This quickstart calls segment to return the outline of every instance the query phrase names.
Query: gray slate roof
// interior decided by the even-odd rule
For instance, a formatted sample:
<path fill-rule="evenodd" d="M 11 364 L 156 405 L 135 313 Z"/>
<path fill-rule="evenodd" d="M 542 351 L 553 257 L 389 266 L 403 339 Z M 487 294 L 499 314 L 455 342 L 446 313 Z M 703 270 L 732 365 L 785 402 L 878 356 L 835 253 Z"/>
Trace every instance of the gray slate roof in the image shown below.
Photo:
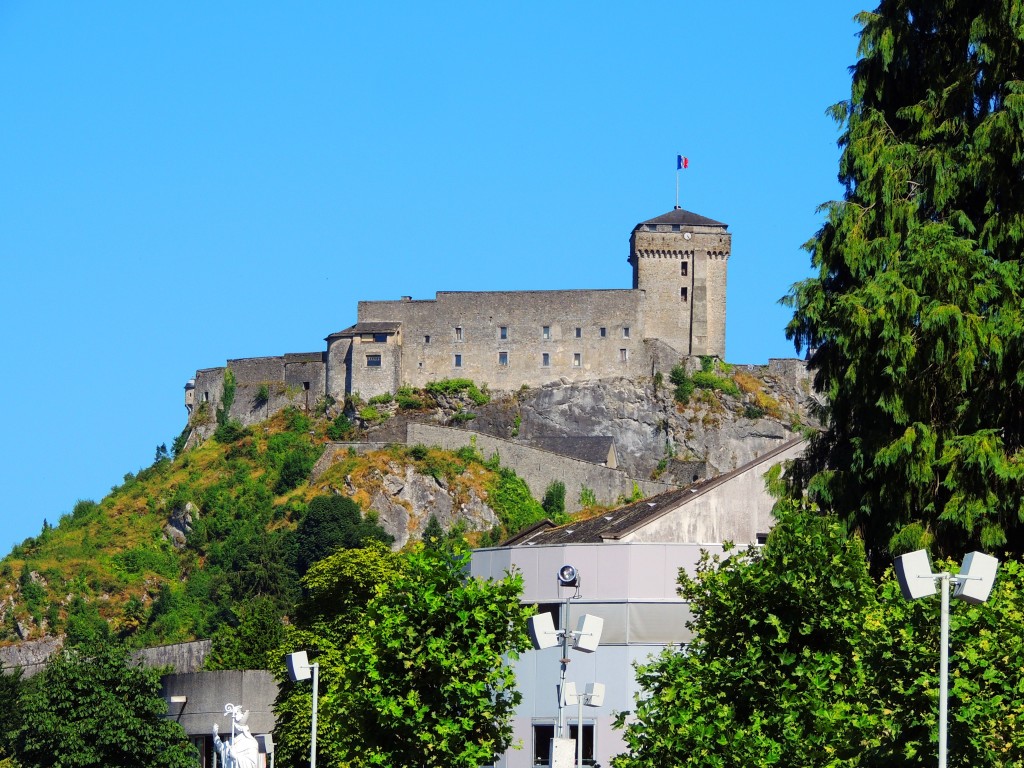
<path fill-rule="evenodd" d="M 538 436 L 526 440 L 527 445 L 561 455 L 596 464 L 605 464 L 615 440 L 610 436 L 574 436 L 570 437 L 556 436 Z"/>
<path fill-rule="evenodd" d="M 728 228 L 727 224 L 708 218 L 680 208 L 675 209 L 662 215 L 640 223 L 634 227 L 634 232 L 644 225 L 661 224 L 674 224 L 686 226 L 700 226 L 719 227 Z"/>
<path fill-rule="evenodd" d="M 539 524 L 518 534 L 506 541 L 503 545 L 552 545 L 586 543 L 600 543 L 619 539 L 715 488 L 719 487 L 749 469 L 782 453 L 806 438 L 798 437 L 788 441 L 769 452 L 729 472 L 684 488 L 665 492 L 586 520 L 575 521 L 556 528 L 549 520 L 547 527 Z"/>
<path fill-rule="evenodd" d="M 341 337 L 350 337 L 363 334 L 382 333 L 396 333 L 401 327 L 401 323 L 397 322 L 361 322 L 343 330 L 330 335 L 324 340 L 328 340 Z"/>

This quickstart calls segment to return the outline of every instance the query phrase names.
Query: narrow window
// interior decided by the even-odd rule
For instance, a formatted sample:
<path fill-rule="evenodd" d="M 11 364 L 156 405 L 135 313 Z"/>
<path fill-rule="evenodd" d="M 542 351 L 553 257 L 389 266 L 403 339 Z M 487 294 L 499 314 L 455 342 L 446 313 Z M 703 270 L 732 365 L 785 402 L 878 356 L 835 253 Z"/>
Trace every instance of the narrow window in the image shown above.
<path fill-rule="evenodd" d="M 547 367 L 550 365 L 550 357 L 549 353 L 542 353 L 542 366 Z"/>
<path fill-rule="evenodd" d="M 379 354 L 367 354 L 366 357 L 366 367 L 381 367 L 382 363 L 382 356 Z"/>
<path fill-rule="evenodd" d="M 307 392 L 310 388 L 310 382 L 308 381 L 304 381 L 303 384 L 303 390 Z"/>
<path fill-rule="evenodd" d="M 387 333 L 373 333 L 373 341 L 376 343 L 387 343 Z"/>
<path fill-rule="evenodd" d="M 581 353 L 574 353 L 573 358 L 573 367 L 581 367 Z"/>
<path fill-rule="evenodd" d="M 430 342 L 430 335 L 425 335 L 424 338 L 424 344 L 429 344 Z"/>
<path fill-rule="evenodd" d="M 464 340 L 463 333 L 463 328 L 460 326 L 455 327 L 455 337 L 456 341 L 460 341 L 460 342 Z"/>
<path fill-rule="evenodd" d="M 550 326 L 542 326 L 542 339 L 551 339 Z"/>
<path fill-rule="evenodd" d="M 209 402 L 209 392 L 204 390 L 203 395 L 203 401 L 205 402 Z"/>
<path fill-rule="evenodd" d="M 508 366 L 508 352 L 498 352 L 498 364 L 501 366 Z"/>
<path fill-rule="evenodd" d="M 688 276 L 688 262 L 684 260 L 681 263 L 681 276 L 685 277 Z"/>
<path fill-rule="evenodd" d="M 508 326 L 501 326 L 499 330 L 499 338 L 503 340 L 508 338 Z"/>
<path fill-rule="evenodd" d="M 462 367 L 462 354 L 454 354 L 454 367 L 459 368 L 457 367 Z"/>
<path fill-rule="evenodd" d="M 630 338 L 630 328 L 628 327 L 623 327 L 623 338 L 627 339 Z"/>
<path fill-rule="evenodd" d="M 582 328 L 580 327 L 576 327 L 575 330 L 575 338 L 581 338 L 582 336 Z"/>
<path fill-rule="evenodd" d="M 607 335 L 607 330 L 604 326 L 599 329 L 599 336 L 604 339 Z"/>
<path fill-rule="evenodd" d="M 681 299 L 684 303 L 688 301 L 688 291 L 687 287 L 682 287 L 681 290 Z"/>
<path fill-rule="evenodd" d="M 628 350 L 623 348 L 619 350 L 620 354 L 620 362 L 628 362 Z"/>

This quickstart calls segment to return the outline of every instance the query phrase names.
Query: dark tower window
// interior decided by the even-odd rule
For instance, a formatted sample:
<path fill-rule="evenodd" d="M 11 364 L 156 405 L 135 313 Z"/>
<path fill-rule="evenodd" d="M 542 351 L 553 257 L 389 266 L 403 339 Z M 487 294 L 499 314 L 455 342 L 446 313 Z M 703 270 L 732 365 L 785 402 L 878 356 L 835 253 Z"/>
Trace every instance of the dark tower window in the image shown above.
<path fill-rule="evenodd" d="M 688 291 L 687 287 L 682 287 L 681 290 L 681 299 L 684 303 L 688 301 Z"/>
<path fill-rule="evenodd" d="M 685 277 L 688 276 L 688 262 L 684 260 L 681 263 L 681 276 Z"/>

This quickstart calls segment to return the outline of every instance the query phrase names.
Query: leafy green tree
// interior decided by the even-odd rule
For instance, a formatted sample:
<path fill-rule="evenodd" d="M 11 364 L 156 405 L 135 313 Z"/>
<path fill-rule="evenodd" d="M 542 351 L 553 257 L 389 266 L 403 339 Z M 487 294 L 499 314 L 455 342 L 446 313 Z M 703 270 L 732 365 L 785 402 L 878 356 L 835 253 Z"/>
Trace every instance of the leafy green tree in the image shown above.
<path fill-rule="evenodd" d="M 1024 152 L 1024 5 L 1018 0 L 883 0 L 875 11 L 859 14 L 862 31 L 850 98 L 831 109 L 842 129 L 839 177 L 846 189 L 843 200 L 826 204 L 827 221 L 808 244 L 816 276 L 795 285 L 785 301 L 796 310 L 787 332 L 799 349 L 809 349 L 816 388 L 828 396 L 828 429 L 814 441 L 805 467 L 793 474 L 797 493 L 806 490 L 863 535 L 875 572 L 886 566 L 892 554 L 924 536 L 934 538 L 938 551 L 950 554 L 977 547 L 1024 554 L 1024 280 L 1021 251 L 1024 240 L 1024 186 L 1019 171 Z"/>
<path fill-rule="evenodd" d="M 838 519 L 801 512 L 782 512 L 763 550 L 728 554 L 721 562 L 705 557 L 694 578 L 680 574 L 680 594 L 692 602 L 694 639 L 688 649 L 670 649 L 637 671 L 641 690 L 632 719 L 621 715 L 628 750 L 614 761 L 615 768 L 646 768 L 652 765 L 735 767 L 786 765 L 874 768 L 935 765 L 937 745 L 938 645 L 938 599 L 906 602 L 889 574 L 879 588 L 870 577 L 861 541 L 845 536 Z M 1024 766 L 1024 722 L 1019 691 L 1024 683 L 1024 617 L 1019 608 L 1024 591 L 1024 571 L 1018 562 L 1003 564 L 991 599 L 980 607 L 957 603 L 952 611 L 949 766 Z"/>
<path fill-rule="evenodd" d="M 180 725 L 161 716 L 166 713 L 166 704 L 160 695 L 160 677 L 158 672 L 132 663 L 126 649 L 114 643 L 67 648 L 51 658 L 43 672 L 24 685 L 20 701 L 22 723 L 18 738 L 17 758 L 22 765 L 44 768 L 105 768 L 109 766 L 139 766 L 158 765 L 170 768 L 191 768 L 197 757 Z"/>
<path fill-rule="evenodd" d="M 17 735 L 21 727 L 21 714 L 20 709 L 17 705 L 24 683 L 21 669 L 17 668 L 11 672 L 0 672 L 0 700 L 9 703 L 0 710 L 0 766 L 5 766 L 5 760 L 14 759 Z"/>
<path fill-rule="evenodd" d="M 317 745 L 326 763 L 362 767 L 452 766 L 456 768 L 474 768 L 507 748 L 511 740 L 511 715 L 520 698 L 509 662 L 527 647 L 524 622 L 530 610 L 520 604 L 521 577 L 511 575 L 497 582 L 469 578 L 465 574 L 466 552 L 417 552 L 410 555 L 393 555 L 381 544 L 362 550 L 340 551 L 313 566 L 304 582 L 309 594 L 302 629 L 292 640 L 318 650 L 321 667 L 321 724 Z M 278 709 L 281 757 L 299 762 L 309 749 L 308 710 L 297 702 L 308 696 L 308 686 L 287 690 Z"/>
<path fill-rule="evenodd" d="M 375 517 L 369 515 L 364 520 L 360 506 L 353 499 L 333 494 L 315 497 L 310 503 L 297 528 L 298 568 L 300 573 L 305 573 L 313 564 L 338 548 L 357 548 L 371 540 L 383 542 L 389 544 L 393 542 L 393 538 L 377 524 Z"/>

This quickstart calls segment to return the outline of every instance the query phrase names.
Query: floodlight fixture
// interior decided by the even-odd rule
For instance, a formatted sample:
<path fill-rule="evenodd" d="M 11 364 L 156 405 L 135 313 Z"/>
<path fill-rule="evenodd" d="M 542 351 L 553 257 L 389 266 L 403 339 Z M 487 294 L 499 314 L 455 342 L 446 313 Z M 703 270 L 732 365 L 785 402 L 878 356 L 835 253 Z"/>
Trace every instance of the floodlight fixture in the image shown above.
<path fill-rule="evenodd" d="M 940 660 L 938 758 L 939 768 L 947 768 L 948 719 L 947 715 L 948 701 L 949 602 L 950 586 L 954 586 L 954 597 L 970 604 L 979 604 L 985 602 L 991 593 L 999 561 L 994 557 L 980 552 L 971 552 L 965 556 L 959 573 L 954 575 L 947 571 L 933 573 L 926 550 L 918 550 L 898 557 L 895 562 L 895 571 L 904 597 L 910 601 L 934 594 L 937 588 L 941 589 L 940 628 Z"/>
<path fill-rule="evenodd" d="M 528 621 L 528 631 L 533 647 L 539 651 L 557 645 L 559 638 L 559 634 L 554 625 L 552 614 L 548 612 L 543 612 L 531 617 Z"/>
<path fill-rule="evenodd" d="M 575 587 L 579 586 L 579 573 L 574 566 L 567 564 L 559 568 L 557 575 L 558 582 L 560 587 Z"/>
<path fill-rule="evenodd" d="M 573 633 L 574 639 L 573 646 L 575 650 L 591 653 L 597 650 L 603 628 L 604 619 L 598 616 L 587 614 L 580 617 L 577 630 Z"/>
<path fill-rule="evenodd" d="M 294 682 L 312 678 L 311 744 L 310 751 L 310 768 L 316 768 L 317 726 L 318 698 L 318 678 L 319 666 L 317 662 L 309 663 L 307 651 L 300 651 L 286 655 L 286 664 L 290 680 Z"/>
<path fill-rule="evenodd" d="M 306 651 L 301 651 L 287 654 L 285 658 L 289 679 L 293 682 L 310 679 L 312 668 L 308 660 L 308 656 Z"/>

